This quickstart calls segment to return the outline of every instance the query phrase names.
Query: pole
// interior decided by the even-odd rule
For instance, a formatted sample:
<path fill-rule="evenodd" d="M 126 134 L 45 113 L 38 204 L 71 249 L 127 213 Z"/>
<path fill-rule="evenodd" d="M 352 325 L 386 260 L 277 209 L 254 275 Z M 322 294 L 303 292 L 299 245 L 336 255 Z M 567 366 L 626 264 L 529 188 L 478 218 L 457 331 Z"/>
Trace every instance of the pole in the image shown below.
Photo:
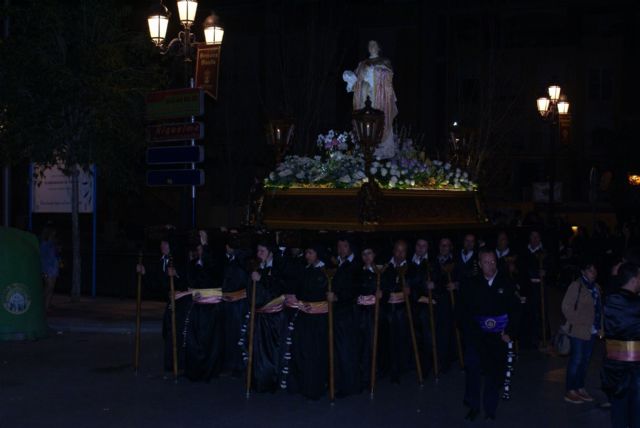
<path fill-rule="evenodd" d="M 138 271 L 137 278 L 136 319 L 136 333 L 135 342 L 134 363 L 134 367 L 135 373 L 137 376 L 139 367 L 140 346 L 141 324 L 141 300 L 142 278 L 142 273 Z M 143 259 L 143 255 L 141 251 L 138 257 L 138 265 L 142 265 Z"/>
<path fill-rule="evenodd" d="M 3 167 L 3 223 L 5 227 L 9 227 L 11 222 L 10 214 L 11 210 L 11 168 L 8 164 Z M 10 26 L 9 14 L 7 13 L 4 19 L 4 32 L 3 36 L 6 41 L 9 37 L 9 24 Z M 5 8 L 8 9 L 9 7 L 9 0 L 5 0 L 4 3 Z"/>
<path fill-rule="evenodd" d="M 370 384 L 370 397 L 373 398 L 375 390 L 376 377 L 377 361 L 378 338 L 379 330 L 379 320 L 380 302 L 378 296 L 380 290 L 382 273 L 386 270 L 386 266 L 382 268 L 375 265 L 376 281 L 376 296 L 374 311 L 374 328 L 373 333 L 372 356 L 371 361 Z"/>
<path fill-rule="evenodd" d="M 172 355 L 174 382 L 177 383 L 178 379 L 177 333 L 176 320 L 176 307 L 174 278 L 173 265 L 173 259 L 174 258 L 170 257 L 169 264 L 169 277 L 170 293 L 171 315 L 171 326 L 172 348 Z"/>
<path fill-rule="evenodd" d="M 329 363 L 329 397 L 331 402 L 333 403 L 335 399 L 335 388 L 334 365 L 334 354 L 333 313 L 332 300 L 327 300 L 328 306 L 328 341 Z M 326 269 L 325 274 L 328 280 L 328 293 L 332 293 L 332 281 L 335 274 L 335 269 L 330 270 Z"/>
<path fill-rule="evenodd" d="M 33 199 L 34 195 L 33 190 L 33 182 L 34 164 L 30 162 L 28 170 L 29 177 L 28 175 L 28 184 L 29 188 L 28 193 L 28 231 L 33 232 Z"/>
<path fill-rule="evenodd" d="M 405 303 L 407 316 L 415 361 L 418 380 L 420 387 L 423 383 L 423 377 L 421 363 L 417 343 L 411 307 L 411 303 L 409 298 L 409 294 L 406 290 L 405 274 L 407 269 L 406 265 L 400 268 L 399 272 L 403 289 Z"/>
<path fill-rule="evenodd" d="M 96 297 L 97 287 L 97 176 L 98 178 L 97 170 L 98 172 L 97 166 L 94 165 L 93 170 L 93 199 L 92 201 L 93 205 L 92 228 L 93 241 L 92 242 L 92 283 L 91 294 L 94 299 Z"/>
<path fill-rule="evenodd" d="M 553 223 L 553 218 L 555 214 L 555 194 L 556 172 L 556 142 L 558 130 L 558 118 L 556 112 L 551 112 L 550 125 L 550 143 L 549 166 L 549 187 L 550 185 L 549 193 L 548 216 L 548 224 L 550 227 Z"/>
<path fill-rule="evenodd" d="M 191 220 L 192 228 L 196 229 L 196 186 L 192 184 L 191 189 L 191 210 L 192 216 Z M 195 87 L 195 83 L 193 77 L 190 80 L 190 87 L 193 88 Z M 194 147 L 196 143 L 195 139 L 191 139 L 191 146 Z M 196 164 L 191 162 L 191 169 L 194 170 L 196 169 Z M 195 123 L 195 117 L 191 115 L 191 123 Z"/>
<path fill-rule="evenodd" d="M 453 290 L 449 290 L 450 297 L 452 309 L 454 313 L 455 335 L 459 361 L 461 368 L 464 369 L 464 358 L 463 354 L 461 338 L 459 329 L 455 320 L 455 296 Z M 449 269 L 447 272 L 449 284 L 452 282 L 451 277 L 451 271 Z"/>
<path fill-rule="evenodd" d="M 252 283 L 252 292 L 251 297 L 250 318 L 249 335 L 248 356 L 247 374 L 246 385 L 246 397 L 249 398 L 251 389 L 252 377 L 253 351 L 254 340 L 255 324 L 255 317 L 256 305 L 255 301 L 256 297 L 256 282 L 255 279 Z"/>
<path fill-rule="evenodd" d="M 437 341 L 435 333 L 435 324 L 433 302 L 433 294 L 431 289 L 427 287 L 429 301 L 428 305 L 430 321 L 430 325 L 432 348 L 432 354 L 434 375 L 437 381 L 439 374 L 438 360 L 437 347 Z M 427 281 L 431 283 L 431 274 L 427 265 Z"/>
<path fill-rule="evenodd" d="M 544 281 L 544 277 L 540 276 L 540 301 L 541 317 L 542 339 L 542 348 L 546 347 L 547 342 L 546 325 L 546 313 L 545 300 Z M 538 255 L 539 269 L 543 271 L 544 265 L 544 254 Z"/>

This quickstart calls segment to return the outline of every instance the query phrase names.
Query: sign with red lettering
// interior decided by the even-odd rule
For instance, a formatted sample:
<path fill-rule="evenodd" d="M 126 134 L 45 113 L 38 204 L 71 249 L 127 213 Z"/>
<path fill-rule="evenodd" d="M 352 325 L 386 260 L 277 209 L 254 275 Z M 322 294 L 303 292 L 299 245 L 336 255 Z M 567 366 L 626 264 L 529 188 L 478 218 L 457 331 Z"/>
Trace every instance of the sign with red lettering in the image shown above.
<path fill-rule="evenodd" d="M 194 140 L 201 140 L 204 136 L 204 124 L 201 122 L 195 122 L 193 123 L 176 123 L 153 125 L 147 127 L 147 141 L 155 143 Z"/>

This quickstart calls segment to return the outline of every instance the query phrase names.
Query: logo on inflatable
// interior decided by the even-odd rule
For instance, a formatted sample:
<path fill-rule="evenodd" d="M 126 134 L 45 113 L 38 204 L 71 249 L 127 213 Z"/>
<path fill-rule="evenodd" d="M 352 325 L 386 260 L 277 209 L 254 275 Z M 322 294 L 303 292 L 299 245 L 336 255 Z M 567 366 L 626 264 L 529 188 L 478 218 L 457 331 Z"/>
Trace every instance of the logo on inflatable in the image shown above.
<path fill-rule="evenodd" d="M 15 283 L 8 286 L 6 290 L 3 294 L 3 299 L 2 301 L 4 309 L 8 312 L 14 315 L 20 315 L 24 313 L 29 309 L 31 302 L 29 294 L 25 285 L 19 283 Z"/>

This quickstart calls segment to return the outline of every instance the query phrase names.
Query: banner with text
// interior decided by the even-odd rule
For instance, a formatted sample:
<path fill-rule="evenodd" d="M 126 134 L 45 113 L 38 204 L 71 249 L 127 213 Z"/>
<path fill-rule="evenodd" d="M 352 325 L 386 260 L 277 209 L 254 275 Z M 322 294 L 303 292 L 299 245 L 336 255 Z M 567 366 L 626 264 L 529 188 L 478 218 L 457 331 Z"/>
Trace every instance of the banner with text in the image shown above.
<path fill-rule="evenodd" d="M 33 164 L 32 191 L 32 211 L 35 213 L 71 213 L 72 187 L 72 181 L 71 176 L 65 175 L 63 171 L 63 166 L 59 164 L 49 167 L 37 164 Z M 94 204 L 93 198 L 95 197 L 94 193 L 93 178 L 93 166 L 91 166 L 91 171 L 80 170 L 79 179 L 79 213 L 92 213 Z"/>

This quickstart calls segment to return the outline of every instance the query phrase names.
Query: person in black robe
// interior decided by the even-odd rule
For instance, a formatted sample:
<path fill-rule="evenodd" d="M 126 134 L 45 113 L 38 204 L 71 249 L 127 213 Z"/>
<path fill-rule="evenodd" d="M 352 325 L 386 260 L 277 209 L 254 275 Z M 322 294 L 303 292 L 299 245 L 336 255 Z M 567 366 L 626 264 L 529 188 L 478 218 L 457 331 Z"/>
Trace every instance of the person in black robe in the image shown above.
<path fill-rule="evenodd" d="M 465 389 L 464 402 L 470 409 L 466 416 L 467 420 L 474 420 L 479 414 L 481 405 L 484 409 L 485 419 L 495 420 L 500 391 L 503 384 L 507 363 L 508 343 L 515 338 L 520 320 L 520 302 L 514 285 L 505 274 L 498 271 L 495 252 L 487 248 L 479 251 L 479 260 L 480 274 L 474 277 L 461 289 L 456 314 L 465 338 Z"/>
<path fill-rule="evenodd" d="M 450 369 L 452 362 L 455 358 L 454 321 L 454 317 L 451 296 L 451 292 L 456 296 L 458 286 L 455 275 L 456 271 L 453 255 L 453 245 L 451 240 L 445 237 L 439 241 L 438 252 L 438 256 L 432 265 L 431 280 L 427 283 L 427 287 L 431 289 L 434 302 L 436 340 L 438 363 L 441 372 L 445 373 Z"/>
<path fill-rule="evenodd" d="M 255 324 L 253 348 L 252 383 L 253 390 L 257 392 L 275 392 L 278 388 L 280 376 L 283 337 L 285 333 L 285 320 L 283 310 L 284 297 L 282 294 L 283 288 L 282 269 L 275 263 L 272 244 L 264 242 L 257 245 L 256 255 L 259 262 L 258 268 L 251 273 L 251 284 L 247 286 L 247 293 L 250 302 L 254 284 L 256 288 L 255 297 Z M 242 342 L 246 359 L 248 337 L 250 325 L 242 328 L 243 334 Z M 250 321 L 250 312 L 246 319 Z"/>
<path fill-rule="evenodd" d="M 468 233 L 464 236 L 462 248 L 455 258 L 455 267 L 456 271 L 454 276 L 462 286 L 467 281 L 478 273 L 478 266 L 476 246 L 476 238 L 474 234 Z"/>
<path fill-rule="evenodd" d="M 223 359 L 224 340 L 222 298 L 222 290 L 213 283 L 213 268 L 210 258 L 205 258 L 203 244 L 198 244 L 193 253 L 187 271 L 187 277 L 192 296 L 192 304 L 186 315 L 184 331 L 185 361 L 185 376 L 193 381 L 201 380 L 208 381 L 217 376 L 221 371 Z"/>
<path fill-rule="evenodd" d="M 337 243 L 337 258 L 335 262 L 337 269 L 332 284 L 335 297 L 334 305 L 334 335 L 336 366 L 335 378 L 336 392 L 336 397 L 342 397 L 356 393 L 360 391 L 360 382 L 358 364 L 356 357 L 358 343 L 357 334 L 357 328 L 353 312 L 356 296 L 355 275 L 359 268 L 358 263 L 353 252 L 350 240 L 343 236 Z"/>
<path fill-rule="evenodd" d="M 433 362 L 432 341 L 428 291 L 427 286 L 428 281 L 432 279 L 432 269 L 429 263 L 428 248 L 428 241 L 422 237 L 416 240 L 414 253 L 410 263 L 409 276 L 409 281 L 412 297 L 415 307 L 416 336 L 420 352 L 421 362 L 423 373 L 426 375 L 433 366 Z M 435 305 L 434 307 L 434 319 L 435 317 Z"/>
<path fill-rule="evenodd" d="M 243 371 L 245 366 L 242 360 L 241 350 L 238 345 L 242 325 L 245 321 L 245 316 L 248 310 L 248 304 L 246 288 L 250 280 L 246 268 L 247 252 L 241 239 L 236 233 L 228 237 L 225 247 L 225 258 L 223 278 L 222 282 L 224 323 L 224 357 L 223 372 L 228 373 L 235 377 L 239 377 Z"/>
<path fill-rule="evenodd" d="M 520 284 L 520 294 L 523 298 L 524 304 L 523 321 L 521 327 L 520 337 L 521 347 L 532 349 L 538 348 L 542 343 L 541 287 L 546 286 L 545 282 L 550 265 L 550 258 L 543 246 L 540 233 L 536 230 L 532 230 L 529 235 L 529 242 L 518 262 L 519 266 L 518 269 L 522 277 Z M 547 338 L 550 338 L 550 332 L 547 315 L 546 322 Z"/>
<path fill-rule="evenodd" d="M 626 262 L 619 266 L 616 274 L 619 287 L 616 291 L 607 297 L 604 307 L 604 330 L 607 350 L 601 374 L 602 388 L 608 396 L 611 404 L 611 418 L 613 427 L 640 427 L 640 275 L 640 271 L 637 265 Z"/>
<path fill-rule="evenodd" d="M 324 270 L 324 262 L 320 260 L 319 254 L 323 254 L 320 246 L 314 246 L 306 249 L 305 254 L 307 265 L 296 290 L 296 297 L 299 302 L 299 312 L 296 318 L 292 338 L 291 355 L 285 357 L 290 357 L 290 368 L 287 386 L 290 392 L 298 393 L 312 400 L 319 400 L 325 393 L 329 375 L 328 370 L 328 301 L 331 297 L 328 293 L 328 280 Z"/>
<path fill-rule="evenodd" d="M 162 239 L 160 243 L 161 256 L 158 264 L 153 266 L 148 272 L 144 264 L 138 264 L 136 268 L 137 273 L 143 274 L 145 289 L 161 289 L 168 299 L 163 318 L 162 334 L 164 341 L 164 370 L 170 373 L 173 369 L 173 352 L 171 318 L 170 277 L 173 277 L 174 281 L 176 308 L 176 327 L 178 370 L 182 371 L 184 367 L 184 326 L 187 313 L 192 303 L 191 293 L 187 291 L 187 279 L 182 277 L 184 270 L 176 266 L 177 260 L 173 259 L 169 239 Z M 170 261 L 173 261 L 173 267 L 170 266 Z"/>
<path fill-rule="evenodd" d="M 376 299 L 381 299 L 383 295 L 381 289 L 376 296 L 377 280 L 375 261 L 376 254 L 374 249 L 366 245 L 361 254 L 362 266 L 357 269 L 355 274 L 356 294 L 356 305 L 354 311 L 355 322 L 357 327 L 357 344 L 356 359 L 358 366 L 362 388 L 369 389 L 371 384 L 371 368 L 373 353 L 373 342 L 375 315 L 375 307 Z M 381 336 L 383 335 L 379 328 L 378 335 L 377 365 L 380 366 L 380 362 L 381 349 L 386 349 L 382 344 Z M 381 313 L 380 312 L 378 325 L 380 326 Z"/>
<path fill-rule="evenodd" d="M 401 375 L 408 369 L 411 362 L 411 341 L 405 301 L 405 294 L 410 294 L 407 279 L 409 275 L 405 272 L 405 284 L 407 291 L 403 287 L 401 273 L 403 269 L 408 269 L 407 256 L 407 243 L 403 240 L 399 240 L 394 243 L 393 254 L 382 277 L 382 282 L 385 322 L 385 329 L 388 333 L 388 341 L 385 345 L 388 349 L 389 374 L 392 383 L 399 383 Z"/>

